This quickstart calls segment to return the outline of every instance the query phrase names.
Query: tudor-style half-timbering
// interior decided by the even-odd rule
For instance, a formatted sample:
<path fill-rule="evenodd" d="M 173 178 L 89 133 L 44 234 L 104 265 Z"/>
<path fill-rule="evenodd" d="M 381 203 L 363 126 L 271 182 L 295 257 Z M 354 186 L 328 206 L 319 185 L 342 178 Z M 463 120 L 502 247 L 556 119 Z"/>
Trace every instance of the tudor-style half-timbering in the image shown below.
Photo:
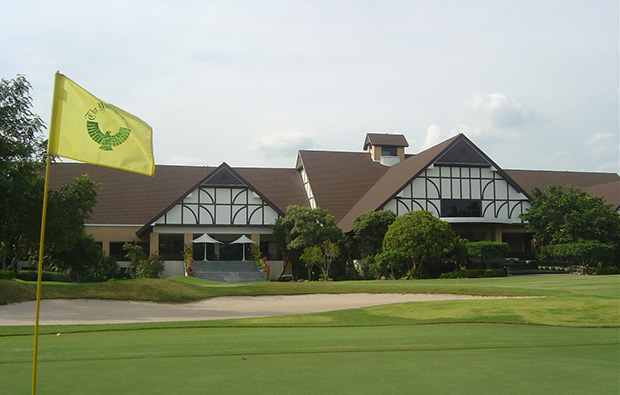
<path fill-rule="evenodd" d="M 161 217 L 154 223 L 164 225 L 271 225 L 278 219 L 278 213 L 266 204 L 257 194 L 246 187 L 215 187 L 201 186 L 195 190 Z"/>
<path fill-rule="evenodd" d="M 434 166 L 425 170 L 411 182 L 399 191 L 397 195 L 385 205 L 382 209 L 390 210 L 399 215 L 411 210 L 426 210 L 441 218 L 451 222 L 461 222 L 467 218 L 467 222 L 481 222 L 485 221 L 511 223 L 522 223 L 518 216 L 529 207 L 528 198 L 522 193 L 518 191 L 493 168 L 477 167 L 466 167 Z"/>
<path fill-rule="evenodd" d="M 452 145 L 434 159 L 432 163 L 418 174 L 413 180 L 400 189 L 397 193 L 383 208 L 394 212 L 399 215 L 411 210 L 427 210 L 437 217 L 453 223 L 466 222 L 470 223 L 483 222 L 512 223 L 522 223 L 519 217 L 529 206 L 528 198 L 512 180 L 502 171 L 479 149 L 463 136 L 459 136 Z"/>
<path fill-rule="evenodd" d="M 280 215 L 273 207 L 229 168 L 223 167 L 218 170 L 153 222 L 157 225 L 221 225 L 254 226 L 268 226 L 274 224 Z"/>

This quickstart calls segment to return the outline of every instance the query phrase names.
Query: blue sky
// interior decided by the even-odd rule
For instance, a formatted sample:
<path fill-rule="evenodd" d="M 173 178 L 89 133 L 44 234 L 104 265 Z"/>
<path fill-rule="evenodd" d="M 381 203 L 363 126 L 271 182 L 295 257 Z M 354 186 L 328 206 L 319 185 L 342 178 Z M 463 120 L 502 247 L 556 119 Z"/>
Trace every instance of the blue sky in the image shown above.
<path fill-rule="evenodd" d="M 220 165 L 223 161 L 235 167 L 294 167 L 297 149 L 361 151 L 365 133 L 404 133 L 410 144 L 407 153 L 417 152 L 462 131 L 503 168 L 599 171 L 619 172 L 619 6 L 617 0 L 473 1 L 260 1 L 108 1 L 104 2 L 3 0 L 0 18 L 0 78 L 9 79 L 23 73 L 32 84 L 35 110 L 46 122 L 49 118 L 54 71 L 59 70 L 98 97 L 139 116 L 153 127 L 155 159 L 158 164 Z"/>

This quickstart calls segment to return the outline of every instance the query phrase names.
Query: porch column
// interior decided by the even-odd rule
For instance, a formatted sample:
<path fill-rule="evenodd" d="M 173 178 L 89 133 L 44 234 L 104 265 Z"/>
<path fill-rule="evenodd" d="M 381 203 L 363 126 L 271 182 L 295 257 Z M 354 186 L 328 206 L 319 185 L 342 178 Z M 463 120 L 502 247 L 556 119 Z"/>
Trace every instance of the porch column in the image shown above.
<path fill-rule="evenodd" d="M 249 238 L 257 244 L 251 244 L 251 249 L 252 253 L 254 253 L 259 250 L 260 250 L 260 234 L 251 234 Z"/>
<path fill-rule="evenodd" d="M 109 256 L 110 254 L 110 242 L 109 240 L 106 240 L 102 241 L 102 254 L 105 256 Z"/>
<path fill-rule="evenodd" d="M 193 243 L 192 244 L 193 238 L 193 233 L 185 233 L 184 236 L 184 244 L 186 248 L 192 247 Z"/>
<path fill-rule="evenodd" d="M 493 241 L 498 242 L 502 242 L 502 226 L 500 225 L 496 225 L 493 230 L 494 234 L 493 237 Z"/>
<path fill-rule="evenodd" d="M 160 252 L 159 251 L 159 233 L 157 233 L 151 232 L 149 238 L 149 245 L 150 243 L 149 249 L 149 253 L 151 254 Z"/>

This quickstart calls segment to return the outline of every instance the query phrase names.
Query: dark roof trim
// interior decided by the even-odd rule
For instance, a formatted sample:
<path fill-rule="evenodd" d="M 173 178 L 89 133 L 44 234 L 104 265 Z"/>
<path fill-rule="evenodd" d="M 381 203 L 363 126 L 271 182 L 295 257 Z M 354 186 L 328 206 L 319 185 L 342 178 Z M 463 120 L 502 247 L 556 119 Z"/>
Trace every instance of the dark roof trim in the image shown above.
<path fill-rule="evenodd" d="M 369 145 L 376 146 L 385 146 L 404 147 L 408 147 L 409 145 L 404 135 L 400 134 L 387 134 L 368 133 L 366 136 L 363 148 L 365 151 Z"/>

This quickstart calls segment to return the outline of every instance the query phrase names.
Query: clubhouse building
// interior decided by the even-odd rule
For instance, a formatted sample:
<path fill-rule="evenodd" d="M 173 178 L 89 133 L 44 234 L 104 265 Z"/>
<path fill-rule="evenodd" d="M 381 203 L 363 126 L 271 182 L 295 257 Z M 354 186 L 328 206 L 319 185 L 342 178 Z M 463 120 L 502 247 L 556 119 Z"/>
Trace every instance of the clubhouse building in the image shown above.
<path fill-rule="evenodd" d="M 89 174 L 92 180 L 100 184 L 96 207 L 85 227 L 101 245 L 104 252 L 120 261 L 124 259 L 122 245 L 126 242 L 141 243 L 148 251 L 162 254 L 166 262 L 165 276 L 184 275 L 182 252 L 186 246 L 193 246 L 195 260 L 211 262 L 234 262 L 251 259 L 251 246 L 260 247 L 272 266 L 272 280 L 279 275 L 283 266 L 270 227 L 292 205 L 326 209 L 344 232 L 351 232 L 356 216 L 371 210 L 390 210 L 399 215 L 411 210 L 425 210 L 451 224 L 455 233 L 471 241 L 506 241 L 515 256 L 524 256 L 532 249 L 532 237 L 519 217 L 530 205 L 532 187 L 543 189 L 550 185 L 575 186 L 604 199 L 616 209 L 620 209 L 620 175 L 612 173 L 576 172 L 502 169 L 462 133 L 416 154 L 406 154 L 407 141 L 402 134 L 367 134 L 360 152 L 300 151 L 293 168 L 236 168 L 224 163 L 216 167 L 156 165 L 154 178 L 104 167 L 75 163 L 58 163 L 53 165 L 50 174 L 50 186 L 55 189 L 81 174 Z"/>

